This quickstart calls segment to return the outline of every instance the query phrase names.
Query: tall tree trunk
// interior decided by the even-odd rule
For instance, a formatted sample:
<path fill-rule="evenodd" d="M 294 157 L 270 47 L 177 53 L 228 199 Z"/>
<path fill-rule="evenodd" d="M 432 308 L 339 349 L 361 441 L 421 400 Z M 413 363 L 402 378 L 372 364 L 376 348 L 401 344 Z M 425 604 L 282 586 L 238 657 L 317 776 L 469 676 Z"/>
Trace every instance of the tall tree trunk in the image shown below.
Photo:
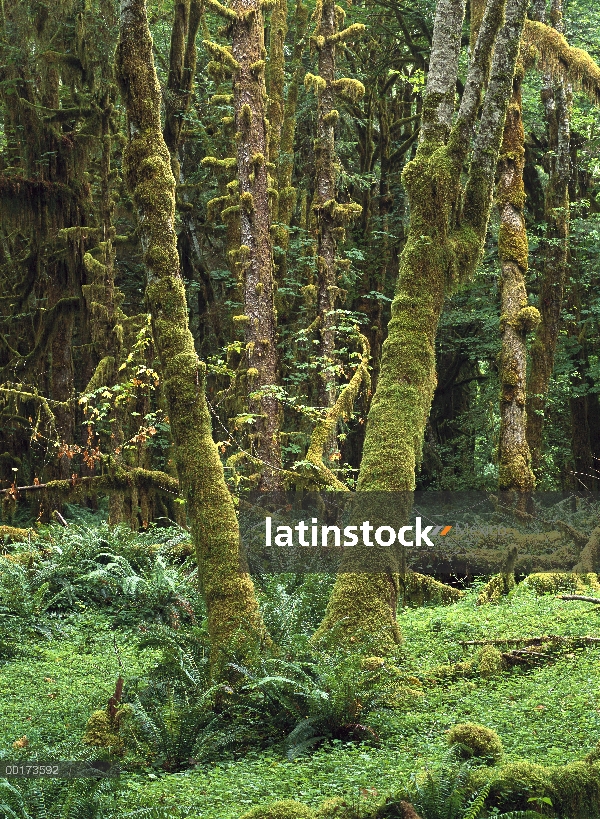
<path fill-rule="evenodd" d="M 293 74 L 288 86 L 284 107 L 279 149 L 275 156 L 270 150 L 270 160 L 277 163 L 278 211 L 278 222 L 281 227 L 288 228 L 291 223 L 296 200 L 296 190 L 292 185 L 294 162 L 294 142 L 297 118 L 297 108 L 299 88 L 304 72 L 302 57 L 308 18 L 308 10 L 301 0 L 296 0 L 294 43 L 291 64 Z M 285 235 L 280 232 L 278 236 L 278 245 L 287 251 L 289 241 L 289 232 L 285 228 Z"/>
<path fill-rule="evenodd" d="M 545 76 L 542 98 L 545 108 L 548 131 L 548 182 L 545 193 L 545 235 L 541 244 L 543 264 L 539 295 L 539 309 L 541 320 L 534 337 L 531 349 L 531 366 L 527 394 L 527 440 L 531 453 L 534 472 L 541 466 L 544 413 L 549 382 L 553 371 L 568 261 L 569 213 L 569 195 L 568 186 L 571 173 L 570 148 L 570 113 L 571 97 L 569 85 L 563 78 L 556 79 L 550 74 Z M 553 0 L 552 21 L 558 31 L 563 32 L 561 0 Z"/>
<path fill-rule="evenodd" d="M 402 253 L 397 287 L 387 338 L 383 346 L 380 376 L 370 409 L 357 489 L 361 491 L 405 491 L 409 510 L 415 482 L 415 470 L 421 458 L 423 437 L 435 386 L 435 336 L 445 294 L 456 283 L 475 269 L 483 249 L 492 199 L 493 184 L 526 9 L 526 0 L 509 0 L 503 25 L 503 2 L 488 1 L 471 62 L 458 114 L 453 124 L 456 85 L 464 10 L 461 0 L 440 0 L 437 5 L 432 50 L 424 99 L 420 141 L 416 156 L 404 169 L 403 179 L 410 205 L 410 224 L 407 242 Z M 384 650 L 392 651 L 398 639 L 394 605 L 399 577 L 380 573 L 349 574 L 339 574 L 319 633 L 335 630 L 339 639 L 355 642 L 364 622 L 377 627 Z M 473 147 L 468 179 L 463 192 L 461 179 L 485 85 L 489 85 L 481 110 L 478 134 Z"/>
<path fill-rule="evenodd" d="M 172 29 L 169 58 L 169 71 L 165 96 L 165 123 L 163 133 L 165 141 L 173 158 L 177 160 L 178 150 L 182 142 L 185 117 L 191 101 L 197 55 L 195 43 L 201 20 L 202 5 L 200 0 L 177 0 L 174 9 L 174 20 Z M 174 175 L 178 178 L 178 168 L 174 166 Z"/>
<path fill-rule="evenodd" d="M 211 422 L 205 394 L 205 365 L 198 361 L 188 323 L 185 291 L 180 272 L 175 229 L 175 182 L 171 168 L 169 152 L 162 135 L 160 111 L 160 90 L 154 64 L 145 0 L 120 0 L 120 36 L 117 52 L 117 68 L 120 86 L 128 117 L 128 141 L 123 160 L 125 176 L 138 213 L 140 235 L 147 273 L 146 300 L 151 314 L 153 334 L 161 369 L 161 377 L 168 406 L 179 478 L 187 502 L 199 567 L 200 581 L 207 608 L 213 674 L 220 674 L 228 657 L 237 652 L 252 653 L 265 637 L 251 578 L 240 569 L 239 532 L 234 506 L 225 482 L 219 453 L 212 437 Z"/>
<path fill-rule="evenodd" d="M 281 487 L 281 453 L 280 436 L 281 408 L 279 400 L 270 389 L 278 384 L 278 362 L 276 317 L 274 299 L 275 290 L 271 233 L 271 181 L 267 166 L 269 153 L 265 101 L 264 23 L 260 0 L 233 0 L 232 9 L 236 16 L 233 22 L 232 55 L 237 64 L 233 82 L 236 131 L 239 135 L 237 146 L 237 166 L 240 200 L 240 224 L 241 236 L 240 259 L 244 272 L 244 299 L 249 407 L 257 416 L 254 426 L 254 454 L 262 461 L 259 488 L 269 491 Z"/>
<path fill-rule="evenodd" d="M 319 387 L 319 401 L 322 406 L 328 408 L 335 402 L 334 354 L 335 348 L 335 317 L 333 313 L 339 291 L 336 272 L 336 249 L 338 240 L 344 236 L 343 224 L 353 215 L 360 213 L 361 209 L 357 204 L 346 215 L 336 201 L 336 174 L 335 127 L 340 115 L 335 106 L 336 100 L 336 44 L 342 40 L 362 32 L 364 26 L 355 25 L 339 31 L 338 13 L 342 11 L 333 0 L 324 0 L 317 4 L 314 15 L 315 27 L 311 42 L 318 51 L 318 76 L 306 75 L 305 83 L 312 85 L 317 95 L 317 123 L 315 144 L 315 191 L 312 208 L 316 218 L 316 248 L 318 277 L 317 290 L 317 304 L 320 321 L 319 327 L 321 367 Z M 365 92 L 361 83 L 347 79 L 337 84 L 340 90 L 346 89 L 358 100 Z"/>
<path fill-rule="evenodd" d="M 531 468 L 531 459 L 526 437 L 526 381 L 527 353 L 526 336 L 537 324 L 540 315 L 535 307 L 528 306 L 525 279 L 528 263 L 528 244 L 524 214 L 525 190 L 523 180 L 524 156 L 524 133 L 522 117 L 521 82 L 524 69 L 519 65 L 514 81 L 512 98 L 508 110 L 499 160 L 499 178 L 497 196 L 500 221 L 498 243 L 501 270 L 500 281 L 501 314 L 500 323 L 501 342 L 500 369 L 501 394 L 500 399 L 500 431 L 498 457 L 500 490 L 515 491 L 521 494 L 532 493 L 536 481 Z"/>

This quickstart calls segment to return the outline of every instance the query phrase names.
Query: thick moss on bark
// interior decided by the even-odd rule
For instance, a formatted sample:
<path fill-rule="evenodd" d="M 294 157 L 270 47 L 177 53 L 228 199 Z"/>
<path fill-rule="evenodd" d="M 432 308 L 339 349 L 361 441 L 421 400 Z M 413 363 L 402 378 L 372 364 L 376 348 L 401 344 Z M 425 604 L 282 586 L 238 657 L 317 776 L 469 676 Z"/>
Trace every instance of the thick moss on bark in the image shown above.
<path fill-rule="evenodd" d="M 370 409 L 357 488 L 363 492 L 378 490 L 412 492 L 415 486 L 415 471 L 421 460 L 423 437 L 436 383 L 434 342 L 445 293 L 474 270 L 483 249 L 490 208 L 494 176 L 526 9 L 525 0 L 509 0 L 505 23 L 501 29 L 503 2 L 487 3 L 457 119 L 452 125 L 464 7 L 458 0 L 439 0 L 437 9 L 430 65 L 423 106 L 421 139 L 415 159 L 404 168 L 403 179 L 410 206 L 410 223 L 407 241 L 401 256 L 398 280 L 386 342 L 383 346 L 380 375 Z M 347 642 L 365 621 L 392 646 L 399 640 L 395 614 L 396 601 L 389 588 L 398 588 L 398 577 L 365 574 L 360 581 L 350 573 L 339 574 L 321 631 L 339 629 Z M 463 191 L 461 175 L 488 76 L 489 82 L 473 154 L 469 178 Z"/>
<path fill-rule="evenodd" d="M 539 323 L 539 314 L 536 308 L 527 305 L 525 282 L 528 260 L 528 245 L 524 214 L 525 193 L 523 179 L 524 157 L 524 134 L 521 111 L 521 68 L 515 77 L 512 97 L 507 116 L 499 163 L 498 206 L 500 218 L 498 245 L 501 268 L 500 286 L 501 304 L 500 330 L 502 343 L 500 358 L 501 395 L 500 399 L 499 484 L 500 490 L 515 491 L 524 495 L 533 491 L 535 482 L 526 435 L 526 370 L 527 358 L 526 335 Z"/>
<path fill-rule="evenodd" d="M 540 466 L 542 454 L 542 435 L 547 391 L 554 365 L 554 359 L 560 325 L 564 286 L 568 264 L 569 210 L 569 194 L 568 187 L 571 174 L 570 139 L 570 112 L 571 100 L 570 85 L 563 76 L 556 79 L 552 74 L 547 73 L 541 95 L 545 110 L 548 135 L 547 167 L 549 178 L 544 194 L 544 207 L 546 224 L 545 235 L 541 244 L 543 264 L 538 303 L 541 319 L 531 346 L 531 367 L 528 383 L 527 406 L 527 440 L 531 453 L 534 472 Z M 562 30 L 562 13 L 553 21 L 558 30 Z"/>
<path fill-rule="evenodd" d="M 198 361 L 188 324 L 186 296 L 180 272 L 175 229 L 175 182 L 171 168 L 169 152 L 162 136 L 160 114 L 160 90 L 153 62 L 152 44 L 147 21 L 145 0 L 121 0 L 121 23 L 117 57 L 117 66 L 122 95 L 127 109 L 129 140 L 124 157 L 124 172 L 138 212 L 141 241 L 148 274 L 146 296 L 152 318 L 153 335 L 161 367 L 162 382 L 168 406 L 180 483 L 187 499 L 199 567 L 200 580 L 207 607 L 213 671 L 217 674 L 224 660 L 233 652 L 253 650 L 265 635 L 250 577 L 239 569 L 239 531 L 233 503 L 225 482 L 219 454 L 212 437 L 210 416 L 205 394 L 204 365 Z"/>

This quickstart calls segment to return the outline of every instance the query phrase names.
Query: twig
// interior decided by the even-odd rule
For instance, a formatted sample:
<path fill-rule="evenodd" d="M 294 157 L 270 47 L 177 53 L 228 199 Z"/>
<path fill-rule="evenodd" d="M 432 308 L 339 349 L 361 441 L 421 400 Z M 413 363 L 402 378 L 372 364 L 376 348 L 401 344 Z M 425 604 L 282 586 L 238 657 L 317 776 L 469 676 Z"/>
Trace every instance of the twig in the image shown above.
<path fill-rule="evenodd" d="M 600 605 L 600 597 L 595 597 L 580 595 L 561 595 L 558 599 L 567 600 L 575 600 L 592 603 Z"/>

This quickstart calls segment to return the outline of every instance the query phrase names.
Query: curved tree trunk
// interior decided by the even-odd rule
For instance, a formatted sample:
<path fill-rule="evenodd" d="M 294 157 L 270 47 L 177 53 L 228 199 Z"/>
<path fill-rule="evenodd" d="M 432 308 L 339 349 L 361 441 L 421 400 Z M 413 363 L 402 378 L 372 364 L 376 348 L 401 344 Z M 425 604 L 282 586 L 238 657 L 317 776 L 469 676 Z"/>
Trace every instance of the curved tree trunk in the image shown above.
<path fill-rule="evenodd" d="M 436 383 L 434 339 L 445 296 L 449 289 L 475 269 L 483 249 L 492 199 L 493 184 L 526 9 L 526 0 L 509 0 L 503 26 L 503 2 L 488 1 L 471 63 L 458 115 L 453 123 L 455 92 L 465 4 L 457 0 L 439 0 L 436 15 L 432 50 L 424 100 L 420 142 L 416 156 L 404 169 L 403 179 L 410 205 L 410 224 L 407 242 L 401 256 L 398 283 L 382 357 L 380 376 L 370 409 L 357 489 L 362 492 L 385 491 L 404 492 L 410 500 L 421 455 L 424 432 Z M 393 575 L 378 573 L 357 575 L 350 572 L 339 575 L 320 632 L 336 630 L 340 639 L 355 642 L 362 623 L 377 624 L 383 650 L 392 651 L 398 640 L 393 591 L 399 581 Z M 473 146 L 469 175 L 463 191 L 460 178 L 468 154 L 481 99 L 489 75 L 489 83 L 481 111 L 478 134 Z"/>
<path fill-rule="evenodd" d="M 160 363 L 163 386 L 168 406 L 180 484 L 186 496 L 198 561 L 201 584 L 207 608 L 213 674 L 220 673 L 227 658 L 234 652 L 252 653 L 265 637 L 251 578 L 239 568 L 239 532 L 234 506 L 225 482 L 219 453 L 213 439 L 204 383 L 205 365 L 198 360 L 188 325 L 186 295 L 180 272 L 175 229 L 175 182 L 171 168 L 169 152 L 162 135 L 160 112 L 160 90 L 154 66 L 145 0 L 120 0 L 120 38 L 117 51 L 117 68 L 121 90 L 128 116 L 128 143 L 124 157 L 124 173 L 138 213 L 140 234 L 147 273 L 146 299 L 151 313 L 153 334 Z"/>

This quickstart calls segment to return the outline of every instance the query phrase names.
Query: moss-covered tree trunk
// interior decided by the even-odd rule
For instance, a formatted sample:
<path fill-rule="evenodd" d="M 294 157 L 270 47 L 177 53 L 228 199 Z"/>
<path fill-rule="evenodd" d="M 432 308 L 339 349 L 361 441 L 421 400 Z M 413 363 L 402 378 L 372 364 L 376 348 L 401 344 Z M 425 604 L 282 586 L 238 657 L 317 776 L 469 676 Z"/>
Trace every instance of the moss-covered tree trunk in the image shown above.
<path fill-rule="evenodd" d="M 268 168 L 268 131 L 266 113 L 264 26 L 261 0 L 232 0 L 234 14 L 232 40 L 232 55 L 237 64 L 233 77 L 235 121 L 237 134 L 237 175 L 239 186 L 241 246 L 240 260 L 244 271 L 244 306 L 250 411 L 257 415 L 254 427 L 254 453 L 262 462 L 259 488 L 272 491 L 281 485 L 281 456 L 280 435 L 281 409 L 279 400 L 269 388 L 278 384 L 278 362 L 276 316 L 274 301 L 274 279 L 270 196 L 274 193 Z"/>
<path fill-rule="evenodd" d="M 315 37 L 320 37 L 318 52 L 318 73 L 321 80 L 317 86 L 317 130 L 315 144 L 316 176 L 313 209 L 316 217 L 317 239 L 317 259 L 318 281 L 317 305 L 320 318 L 320 353 L 322 365 L 319 387 L 319 400 L 323 407 L 330 407 L 335 399 L 335 379 L 332 372 L 334 360 L 335 340 L 335 318 L 333 314 L 338 291 L 335 265 L 336 255 L 336 226 L 333 214 L 336 193 L 335 144 L 335 126 L 339 115 L 335 107 L 335 94 L 333 84 L 335 80 L 335 44 L 330 41 L 337 28 L 335 0 L 322 0 L 315 12 Z"/>
<path fill-rule="evenodd" d="M 238 525 L 232 500 L 226 485 L 219 453 L 212 437 L 211 422 L 205 395 L 205 365 L 198 361 L 188 324 L 186 296 L 180 270 L 175 229 L 175 182 L 171 168 L 169 152 L 162 135 L 160 111 L 161 94 L 155 70 L 145 0 L 120 0 L 120 37 L 117 52 L 117 67 L 120 86 L 128 117 L 128 142 L 124 156 L 124 173 L 138 213 L 139 230 L 147 273 L 146 297 L 152 320 L 152 327 L 169 414 L 180 483 L 186 498 L 198 560 L 201 585 L 207 608 L 213 672 L 218 674 L 231 651 L 252 651 L 265 636 L 251 578 L 240 570 Z"/>
<path fill-rule="evenodd" d="M 526 402 L 527 334 L 539 322 L 539 313 L 535 307 L 528 306 L 525 279 L 528 263 L 528 244 L 524 213 L 525 190 L 523 180 L 524 156 L 524 132 L 522 120 L 521 86 L 522 66 L 519 66 L 514 82 L 512 99 L 508 110 L 499 162 L 499 175 L 497 199 L 500 220 L 498 242 L 501 271 L 500 280 L 501 313 L 500 322 L 501 343 L 500 364 L 500 430 L 498 456 L 500 490 L 528 493 L 533 491 L 535 483 L 526 436 Z"/>
<path fill-rule="evenodd" d="M 296 190 L 292 184 L 294 161 L 294 143 L 296 130 L 298 97 L 300 84 L 304 74 L 304 68 L 302 64 L 302 57 L 308 18 L 308 10 L 301 0 L 296 0 L 294 42 L 291 63 L 292 77 L 288 85 L 283 111 L 279 149 L 270 149 L 270 160 L 276 164 L 277 184 L 278 189 L 277 214 L 280 227 L 285 229 L 285 234 L 280 230 L 277 240 L 280 247 L 287 249 L 289 241 L 288 227 L 291 223 L 296 200 Z"/>
<path fill-rule="evenodd" d="M 492 199 L 493 184 L 526 9 L 526 0 L 509 0 L 503 22 L 504 3 L 491 0 L 486 6 L 458 113 L 454 120 L 455 94 L 465 4 L 457 0 L 440 0 L 437 6 L 430 63 L 424 99 L 420 140 L 415 159 L 407 164 L 402 175 L 410 206 L 410 223 L 407 241 L 401 257 L 399 276 L 387 338 L 383 346 L 380 375 L 369 413 L 357 489 L 361 491 L 405 491 L 409 510 L 411 493 L 415 486 L 415 471 L 420 461 L 424 432 L 436 383 L 434 340 L 446 292 L 475 269 L 483 249 Z M 391 588 L 399 581 L 380 572 L 358 576 L 348 572 L 338 576 L 320 632 L 337 630 L 345 640 L 355 640 L 361 622 L 378 623 L 384 648 L 393 647 L 398 638 Z M 479 128 L 472 148 L 469 175 L 463 190 L 460 177 L 471 146 L 475 123 L 480 108 Z M 481 96 L 488 85 L 482 107 Z"/>
<path fill-rule="evenodd" d="M 548 131 L 547 171 L 549 176 L 544 198 L 545 220 L 545 236 L 541 244 L 542 270 L 538 303 L 541 320 L 535 334 L 531 348 L 531 364 L 527 394 L 527 438 L 534 472 L 541 466 L 544 413 L 549 382 L 552 374 L 559 330 L 564 288 L 568 263 L 569 211 L 569 195 L 568 186 L 571 173 L 570 148 L 570 87 L 564 78 L 555 78 L 550 74 L 545 77 L 542 93 Z M 555 0 L 552 11 L 552 23 L 559 32 L 563 31 L 561 1 Z"/>
<path fill-rule="evenodd" d="M 177 154 L 183 140 L 185 116 L 191 101 L 197 55 L 195 43 L 201 20 L 202 5 L 200 0 L 178 0 L 174 5 L 174 18 L 172 30 L 169 57 L 169 71 L 165 93 L 165 111 L 164 138 L 173 158 L 177 159 Z M 177 164 L 173 169 L 177 178 Z"/>
<path fill-rule="evenodd" d="M 350 211 L 336 202 L 336 175 L 335 127 L 340 115 L 336 108 L 336 88 L 357 100 L 365 93 L 361 83 L 348 79 L 336 81 L 336 44 L 362 32 L 365 26 L 356 24 L 340 31 L 339 23 L 343 21 L 343 10 L 332 0 L 318 0 L 313 17 L 315 25 L 311 43 L 318 53 L 318 76 L 307 74 L 305 82 L 313 86 L 317 96 L 317 120 L 315 144 L 315 190 L 312 207 L 316 222 L 317 300 L 319 323 L 321 368 L 318 395 L 322 407 L 331 407 L 335 401 L 334 355 L 335 347 L 335 320 L 334 309 L 339 291 L 336 272 L 336 249 L 338 240 L 344 237 L 344 225 L 352 215 L 360 214 L 361 208 L 355 203 Z"/>

